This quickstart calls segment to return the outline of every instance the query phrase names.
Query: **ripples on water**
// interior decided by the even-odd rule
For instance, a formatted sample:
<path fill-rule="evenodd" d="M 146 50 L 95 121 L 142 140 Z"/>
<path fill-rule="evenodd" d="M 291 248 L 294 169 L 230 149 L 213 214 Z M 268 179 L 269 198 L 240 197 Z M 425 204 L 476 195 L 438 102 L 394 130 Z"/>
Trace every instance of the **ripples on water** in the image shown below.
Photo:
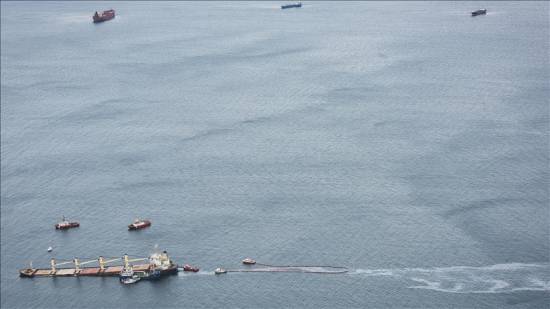
<path fill-rule="evenodd" d="M 104 307 L 197 307 L 422 308 L 539 307 L 549 302 L 549 210 L 548 2 L 487 2 L 488 15 L 472 18 L 468 13 L 482 5 L 476 2 L 305 2 L 302 9 L 280 11 L 278 2 L 31 2 L 1 1 L 1 91 L 1 301 L 2 307 Z M 52 255 L 45 251 L 51 242 L 56 257 L 143 255 L 157 243 L 179 263 L 198 264 L 203 271 L 125 287 L 108 278 L 19 279 L 16 270 L 31 260 L 37 265 L 46 265 Z M 350 266 L 350 273 L 340 275 L 243 273 L 214 277 L 209 270 L 244 256 L 258 256 L 277 263 Z M 118 11 L 115 19 L 97 26 L 89 21 L 94 11 L 112 7 Z M 81 221 L 80 229 L 56 233 L 52 226 L 63 215 Z M 136 217 L 147 217 L 154 223 L 150 229 L 130 234 L 125 227 Z M 443 267 L 443 265 L 493 265 Z"/>

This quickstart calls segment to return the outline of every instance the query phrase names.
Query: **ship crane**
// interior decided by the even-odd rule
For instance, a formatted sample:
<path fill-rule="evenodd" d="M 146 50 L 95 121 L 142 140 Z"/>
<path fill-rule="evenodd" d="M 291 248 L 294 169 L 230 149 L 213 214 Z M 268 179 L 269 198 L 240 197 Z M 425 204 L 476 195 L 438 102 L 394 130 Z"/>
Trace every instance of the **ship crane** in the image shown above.
<path fill-rule="evenodd" d="M 50 263 L 50 267 L 40 268 L 34 268 L 32 264 L 28 267 L 19 271 L 21 277 L 49 276 L 50 277 L 77 276 L 118 276 L 122 270 L 135 268 L 139 271 L 154 277 L 178 273 L 177 264 L 174 264 L 167 255 L 166 250 L 162 253 L 157 253 L 147 257 L 133 256 L 130 258 L 126 253 L 121 257 L 106 257 L 100 256 L 96 259 L 87 257 L 88 258 L 59 259 L 51 258 Z"/>

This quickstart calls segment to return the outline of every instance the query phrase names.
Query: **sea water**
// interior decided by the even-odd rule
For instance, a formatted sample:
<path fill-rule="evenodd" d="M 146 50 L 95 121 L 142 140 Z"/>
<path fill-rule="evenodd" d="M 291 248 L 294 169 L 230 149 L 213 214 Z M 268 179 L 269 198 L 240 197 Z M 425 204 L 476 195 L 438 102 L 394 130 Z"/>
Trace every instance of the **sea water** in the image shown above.
<path fill-rule="evenodd" d="M 280 10 L 280 2 L 1 2 L 1 308 L 108 308 L 135 307 L 210 308 L 404 308 L 545 308 L 550 301 L 549 110 L 549 2 L 304 2 L 301 9 Z M 189 263 L 202 268 L 198 274 L 181 274 L 158 281 L 123 286 L 114 278 L 19 278 L 18 271 L 32 261 L 35 267 L 48 267 L 50 258 L 83 260 L 124 255 L 147 256 L 156 245 L 180 264 Z M 237 268 L 245 256 L 273 265 L 329 265 L 349 267 L 348 274 L 266 273 L 231 273 L 214 277 L 215 267 Z M 116 19 L 93 25 L 93 12 L 115 8 Z M 81 226 L 64 232 L 53 228 L 63 215 L 80 222 Z M 135 218 L 151 219 L 152 227 L 134 233 L 126 229 Z M 487 8 L 486 16 L 470 17 L 471 10 Z"/>

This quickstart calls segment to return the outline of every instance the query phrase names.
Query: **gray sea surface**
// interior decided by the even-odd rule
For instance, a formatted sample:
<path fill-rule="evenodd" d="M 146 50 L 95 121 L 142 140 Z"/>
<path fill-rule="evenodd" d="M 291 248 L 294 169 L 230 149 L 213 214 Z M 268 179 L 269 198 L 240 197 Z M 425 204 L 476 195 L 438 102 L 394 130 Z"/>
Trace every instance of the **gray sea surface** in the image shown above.
<path fill-rule="evenodd" d="M 550 96 L 549 2 L 304 2 L 301 9 L 280 10 L 282 2 L 1 2 L 1 308 L 538 308 L 549 308 L 550 296 L 549 100 Z M 182 273 L 157 281 L 124 286 L 115 278 L 19 278 L 17 270 L 29 265 L 48 267 L 50 258 L 64 259 L 149 254 L 156 245 L 180 264 L 188 263 L 201 267 L 199 274 Z M 349 267 L 346 274 L 244 272 L 214 276 L 215 267 L 238 268 L 246 256 L 273 265 L 329 265 Z M 116 19 L 100 24 L 91 23 L 93 11 L 115 8 Z M 78 229 L 58 232 L 53 228 L 63 215 L 81 222 Z M 151 219 L 152 227 L 131 233 L 126 226 L 138 217 Z M 470 11 L 487 7 L 487 16 L 470 17 Z"/>

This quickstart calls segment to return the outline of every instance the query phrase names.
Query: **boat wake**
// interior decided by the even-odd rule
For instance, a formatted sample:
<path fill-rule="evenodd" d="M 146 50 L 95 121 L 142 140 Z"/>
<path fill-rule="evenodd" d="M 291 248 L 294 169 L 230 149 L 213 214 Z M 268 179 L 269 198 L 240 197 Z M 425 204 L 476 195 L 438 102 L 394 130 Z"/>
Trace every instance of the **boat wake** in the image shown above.
<path fill-rule="evenodd" d="M 507 293 L 521 291 L 537 291 L 550 292 L 550 263 L 525 264 L 519 263 L 498 264 L 478 267 L 468 266 L 459 266 L 428 268 L 405 268 L 383 269 L 349 269 L 345 267 L 333 266 L 279 266 L 257 263 L 255 266 L 235 269 L 223 270 L 228 273 L 260 273 L 264 272 L 279 273 L 343 274 L 354 276 L 385 277 L 413 282 L 416 284 L 408 287 L 414 289 L 422 289 L 453 293 Z M 189 273 L 179 272 L 180 276 L 207 275 L 215 275 L 213 271 L 200 271 L 196 273 Z"/>
<path fill-rule="evenodd" d="M 350 275 L 383 276 L 387 276 L 413 281 L 418 284 L 408 288 L 431 290 L 452 293 L 507 293 L 519 291 L 543 291 L 550 292 L 550 263 L 533 264 L 513 263 L 478 267 L 462 266 L 458 266 L 435 268 L 413 268 L 391 269 L 358 269 L 354 271 L 350 271 Z"/>

